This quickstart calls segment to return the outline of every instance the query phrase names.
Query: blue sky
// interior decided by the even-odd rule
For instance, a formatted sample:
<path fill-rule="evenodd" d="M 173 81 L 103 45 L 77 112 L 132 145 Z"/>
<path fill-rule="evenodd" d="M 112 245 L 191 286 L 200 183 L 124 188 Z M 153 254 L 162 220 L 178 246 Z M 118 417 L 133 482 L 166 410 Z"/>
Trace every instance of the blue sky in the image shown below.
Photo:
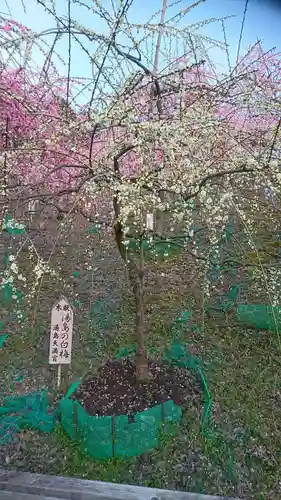
<path fill-rule="evenodd" d="M 250 45 L 261 39 L 266 50 L 276 46 L 281 52 L 281 39 L 280 35 L 281 25 L 281 4 L 279 9 L 277 0 L 249 0 L 240 53 L 242 55 Z M 184 24 L 192 24 L 206 19 L 234 15 L 235 17 L 225 21 L 227 40 L 230 47 L 230 53 L 233 64 L 236 58 L 238 43 L 245 4 L 245 0 L 208 0 L 194 9 L 185 17 Z M 54 21 L 35 0 L 4 0 L 4 7 L 2 1 L 1 11 L 26 25 L 37 32 L 56 26 Z M 129 18 L 135 22 L 142 23 L 148 20 L 161 6 L 161 0 L 134 0 L 133 5 L 130 10 Z M 72 75 L 91 78 L 91 69 L 87 58 L 79 46 L 73 44 L 72 57 Z M 104 26 L 96 18 L 76 4 L 73 8 L 73 17 L 77 19 L 83 24 L 99 32 L 103 32 Z M 200 33 L 223 42 L 223 35 L 220 23 L 212 23 L 200 29 Z M 226 69 L 226 57 L 215 48 L 211 54 L 217 67 L 223 71 Z M 188 0 L 182 0 L 178 5 L 170 9 L 168 13 L 170 17 L 181 9 L 185 8 L 194 2 Z M 67 40 L 66 36 L 60 43 L 59 51 L 63 59 L 67 59 Z M 67 0 L 56 0 L 56 4 L 61 13 L 66 13 Z M 62 63 L 58 63 L 59 68 L 62 73 L 66 74 L 66 68 Z M 36 56 L 39 65 L 42 57 L 37 51 Z M 93 0 L 84 0 L 90 6 L 94 4 Z M 102 0 L 104 5 L 111 4 L 110 0 Z M 52 42 L 53 37 L 49 37 L 47 41 Z M 24 2 L 26 7 L 26 14 L 23 8 Z M 89 51 L 92 48 L 88 45 Z"/>

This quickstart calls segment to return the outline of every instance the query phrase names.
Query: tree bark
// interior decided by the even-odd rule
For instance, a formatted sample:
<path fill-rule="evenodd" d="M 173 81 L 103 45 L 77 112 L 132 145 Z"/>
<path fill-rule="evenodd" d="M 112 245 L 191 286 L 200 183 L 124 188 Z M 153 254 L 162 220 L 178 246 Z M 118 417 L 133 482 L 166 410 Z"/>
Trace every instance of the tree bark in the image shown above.
<path fill-rule="evenodd" d="M 144 267 L 143 248 L 141 243 L 139 266 L 138 267 L 134 261 L 127 262 L 127 253 L 123 244 L 124 236 L 121 223 L 117 222 L 114 227 L 115 233 L 115 240 L 121 256 L 127 266 L 129 279 L 131 284 L 135 302 L 136 314 L 135 332 L 136 336 L 136 354 L 135 359 L 136 375 L 139 380 L 147 380 L 149 376 L 148 371 L 148 361 L 146 356 L 145 339 L 145 327 L 144 304 Z"/>
<path fill-rule="evenodd" d="M 144 305 L 144 266 L 143 245 L 141 240 L 140 255 L 140 259 L 137 279 L 134 286 L 134 292 L 136 311 L 136 370 L 137 378 L 141 380 L 148 379 L 148 362 L 146 357 L 145 340 L 145 328 Z"/>

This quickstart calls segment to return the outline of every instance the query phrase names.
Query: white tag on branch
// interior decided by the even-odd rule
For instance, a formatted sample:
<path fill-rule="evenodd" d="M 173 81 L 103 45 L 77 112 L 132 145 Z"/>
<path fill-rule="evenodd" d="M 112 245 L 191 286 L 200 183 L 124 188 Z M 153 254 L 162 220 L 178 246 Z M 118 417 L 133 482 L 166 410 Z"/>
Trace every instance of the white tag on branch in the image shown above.
<path fill-rule="evenodd" d="M 147 214 L 146 217 L 146 225 L 147 229 L 152 231 L 154 228 L 154 219 L 153 214 Z"/>

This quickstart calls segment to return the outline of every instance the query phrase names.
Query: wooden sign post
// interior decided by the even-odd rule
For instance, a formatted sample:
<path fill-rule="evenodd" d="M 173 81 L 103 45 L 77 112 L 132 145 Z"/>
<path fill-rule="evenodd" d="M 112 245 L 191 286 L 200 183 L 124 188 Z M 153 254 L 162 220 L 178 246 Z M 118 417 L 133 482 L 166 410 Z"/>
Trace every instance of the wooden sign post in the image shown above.
<path fill-rule="evenodd" d="M 73 331 L 73 311 L 69 303 L 66 298 L 62 296 L 53 306 L 51 314 L 51 330 L 50 337 L 49 360 L 49 364 L 54 364 L 58 365 L 57 384 L 59 390 L 61 383 L 61 368 L 62 364 L 70 364 L 71 360 L 72 339 Z"/>

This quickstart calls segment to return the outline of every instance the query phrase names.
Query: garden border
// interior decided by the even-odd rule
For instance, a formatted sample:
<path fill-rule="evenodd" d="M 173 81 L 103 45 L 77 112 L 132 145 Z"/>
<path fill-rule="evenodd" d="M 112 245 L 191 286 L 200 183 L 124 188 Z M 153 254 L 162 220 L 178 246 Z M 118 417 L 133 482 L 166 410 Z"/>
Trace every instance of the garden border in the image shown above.
<path fill-rule="evenodd" d="M 94 458 L 99 460 L 120 457 L 138 456 L 159 446 L 161 430 L 167 431 L 166 424 L 173 424 L 169 430 L 171 434 L 175 432 L 174 425 L 178 426 L 181 420 L 182 410 L 171 400 L 148 409 L 135 415 L 133 423 L 129 422 L 128 415 L 95 417 L 89 415 L 77 401 L 70 399 L 72 395 L 79 386 L 82 381 L 77 381 L 72 384 L 64 398 L 60 402 L 59 408 L 62 427 L 71 439 L 79 441 L 86 452 Z M 205 401 L 201 426 L 202 432 L 205 436 L 211 410 L 212 400 L 202 367 L 202 362 L 194 356 L 179 342 L 175 342 L 165 354 L 163 359 L 174 365 L 197 372 L 202 383 Z"/>

